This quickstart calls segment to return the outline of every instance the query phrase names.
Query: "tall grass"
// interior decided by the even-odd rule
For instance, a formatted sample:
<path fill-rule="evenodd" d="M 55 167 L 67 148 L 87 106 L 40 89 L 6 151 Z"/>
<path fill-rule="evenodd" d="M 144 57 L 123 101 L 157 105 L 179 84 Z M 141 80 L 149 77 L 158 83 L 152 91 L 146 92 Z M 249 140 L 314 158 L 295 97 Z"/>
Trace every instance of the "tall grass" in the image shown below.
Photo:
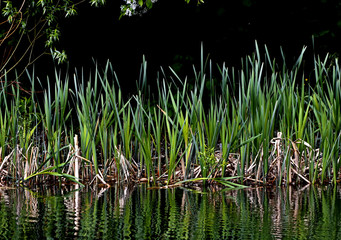
<path fill-rule="evenodd" d="M 341 139 L 341 106 L 340 67 L 337 59 L 327 56 L 322 60 L 317 56 L 310 60 L 315 63 L 311 73 L 306 74 L 302 65 L 306 48 L 299 53 L 297 60 L 292 66 L 288 65 L 284 56 L 278 60 L 272 59 L 267 48 L 262 49 L 256 44 L 255 52 L 243 59 L 241 69 L 229 68 L 224 64 L 215 68 L 211 61 L 205 60 L 202 49 L 200 69 L 193 68 L 193 75 L 181 77 L 173 69 L 165 70 L 161 68 L 156 80 L 156 92 L 151 92 L 148 84 L 147 63 L 143 58 L 137 88 L 127 96 L 123 96 L 119 80 L 109 61 L 102 70 L 97 64 L 94 72 L 85 77 L 84 73 L 75 71 L 73 84 L 69 84 L 69 78 L 56 73 L 54 81 L 46 80 L 47 86 L 43 94 L 35 90 L 38 80 L 33 74 L 28 74 L 32 87 L 29 94 L 23 92 L 6 78 L 1 82 L 0 97 L 0 161 L 0 175 L 7 181 L 29 184 L 33 181 L 50 180 L 49 175 L 79 183 L 75 177 L 80 171 L 79 182 L 107 184 L 113 181 L 147 181 L 155 185 L 200 182 L 207 183 L 216 182 L 235 187 L 231 182 L 246 184 L 288 184 L 337 182 L 339 180 Z M 80 153 L 76 153 L 75 134 L 80 136 Z M 74 169 L 73 161 L 76 157 L 80 162 L 80 169 Z"/>

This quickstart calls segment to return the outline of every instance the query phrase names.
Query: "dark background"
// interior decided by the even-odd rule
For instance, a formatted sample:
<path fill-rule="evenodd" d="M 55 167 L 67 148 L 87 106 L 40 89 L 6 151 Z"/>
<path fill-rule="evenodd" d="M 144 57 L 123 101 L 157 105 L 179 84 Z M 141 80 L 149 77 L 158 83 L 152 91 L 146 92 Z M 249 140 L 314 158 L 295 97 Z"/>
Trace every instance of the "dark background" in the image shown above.
<path fill-rule="evenodd" d="M 315 52 L 323 55 L 327 52 L 339 54 L 340 50 L 340 34 L 341 20 L 340 1 L 320 0 L 282 1 L 270 0 L 205 0 L 205 3 L 198 6 L 194 0 L 190 4 L 186 4 L 184 0 L 160 0 L 143 16 L 124 17 L 119 21 L 120 5 L 124 1 L 108 0 L 104 7 L 96 8 L 83 4 L 78 10 L 78 15 L 67 19 L 60 24 L 62 38 L 59 47 L 66 50 L 69 58 L 69 68 L 82 67 L 86 69 L 94 69 L 93 58 L 102 65 L 109 59 L 112 63 L 120 81 L 134 84 L 139 74 L 139 68 L 142 61 L 142 56 L 145 55 L 150 72 L 155 72 L 161 67 L 172 66 L 182 74 L 193 74 L 187 71 L 192 64 L 198 64 L 200 60 L 200 47 L 203 42 L 205 56 L 209 55 L 214 62 L 220 64 L 225 61 L 228 66 L 238 66 L 242 57 L 253 52 L 255 48 L 255 39 L 260 46 L 267 45 L 272 56 L 280 58 L 280 46 L 282 46 L 288 60 L 293 59 L 299 55 L 304 44 L 308 46 L 307 55 L 311 55 Z M 312 36 L 315 36 L 315 50 L 312 46 Z"/>

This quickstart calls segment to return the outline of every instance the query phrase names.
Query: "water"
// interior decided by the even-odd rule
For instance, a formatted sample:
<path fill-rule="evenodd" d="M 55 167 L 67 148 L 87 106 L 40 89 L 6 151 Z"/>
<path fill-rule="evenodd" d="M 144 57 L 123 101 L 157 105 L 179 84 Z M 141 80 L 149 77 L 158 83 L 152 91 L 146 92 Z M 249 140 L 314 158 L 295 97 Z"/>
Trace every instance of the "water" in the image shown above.
<path fill-rule="evenodd" d="M 36 192 L 25 189 L 0 189 L 0 239 L 7 239 L 341 239 L 341 190 L 337 188 L 315 188 L 309 187 L 300 190 L 288 189 L 279 189 L 271 190 L 262 188 L 233 191 L 210 189 L 205 192 L 178 188 L 174 189 L 148 190 L 144 185 L 134 187 L 117 187 L 106 190 L 88 189 L 75 190 L 65 189 L 59 191 L 51 189 L 43 189 Z"/>

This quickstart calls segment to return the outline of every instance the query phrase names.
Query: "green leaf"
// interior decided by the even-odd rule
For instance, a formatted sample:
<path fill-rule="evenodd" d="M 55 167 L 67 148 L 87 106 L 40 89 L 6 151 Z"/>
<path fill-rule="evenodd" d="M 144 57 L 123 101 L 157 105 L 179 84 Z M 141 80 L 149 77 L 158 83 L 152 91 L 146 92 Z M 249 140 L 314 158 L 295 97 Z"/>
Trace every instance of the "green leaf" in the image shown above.
<path fill-rule="evenodd" d="M 62 174 L 62 178 L 63 177 L 69 180 L 78 184 L 83 187 L 84 185 L 77 180 L 76 179 L 74 176 L 67 174 Z"/>
<path fill-rule="evenodd" d="M 65 17 L 67 17 L 72 16 L 77 14 L 77 12 L 74 5 L 73 5 L 66 10 L 66 14 Z"/>
<path fill-rule="evenodd" d="M 254 140 L 262 135 L 262 133 L 261 133 L 257 135 L 252 137 L 241 143 L 240 144 L 236 149 L 237 149 L 243 146 L 244 145 L 245 145 L 250 142 Z"/>
<path fill-rule="evenodd" d="M 241 178 L 241 176 L 236 176 L 232 177 L 226 177 L 220 178 L 222 177 L 217 178 L 213 178 L 205 177 L 191 179 L 185 180 L 175 183 L 175 185 L 179 185 L 188 182 L 193 182 L 198 181 L 209 180 L 214 181 L 223 185 L 231 189 L 236 189 L 247 188 L 247 186 L 244 186 L 244 185 L 232 182 L 230 180 Z"/>
<path fill-rule="evenodd" d="M 143 0 L 138 0 L 138 3 L 142 8 L 143 4 Z"/>
<path fill-rule="evenodd" d="M 31 175 L 25 178 L 24 181 L 30 180 L 29 179 L 39 175 L 51 175 L 61 177 L 62 175 L 56 172 L 50 172 L 45 170 L 40 172 L 39 172 Z"/>
<path fill-rule="evenodd" d="M 153 5 L 152 1 L 151 0 L 147 0 L 146 3 L 147 8 L 151 9 Z"/>
<path fill-rule="evenodd" d="M 90 0 L 90 4 L 96 6 L 96 7 L 104 5 L 106 1 L 104 0 Z"/>

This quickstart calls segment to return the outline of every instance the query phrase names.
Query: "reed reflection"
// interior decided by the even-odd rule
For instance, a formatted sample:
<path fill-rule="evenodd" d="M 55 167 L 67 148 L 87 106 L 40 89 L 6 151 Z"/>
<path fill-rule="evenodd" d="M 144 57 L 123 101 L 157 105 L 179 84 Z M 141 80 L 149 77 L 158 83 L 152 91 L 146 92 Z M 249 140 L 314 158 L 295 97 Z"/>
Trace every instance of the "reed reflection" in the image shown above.
<path fill-rule="evenodd" d="M 341 191 L 339 187 L 333 188 L 328 187 L 324 188 L 307 187 L 302 189 L 286 188 L 270 189 L 262 188 L 227 191 L 217 188 L 213 188 L 202 191 L 182 188 L 170 189 L 148 189 L 144 185 L 136 187 L 118 186 L 112 188 L 98 189 L 70 187 L 57 191 L 53 189 L 45 189 L 35 192 L 24 189 L 0 189 L 0 235 L 5 238 L 11 238 L 44 239 L 48 238 L 61 239 L 198 239 L 233 239 L 314 238 L 340 238 L 341 198 Z"/>

